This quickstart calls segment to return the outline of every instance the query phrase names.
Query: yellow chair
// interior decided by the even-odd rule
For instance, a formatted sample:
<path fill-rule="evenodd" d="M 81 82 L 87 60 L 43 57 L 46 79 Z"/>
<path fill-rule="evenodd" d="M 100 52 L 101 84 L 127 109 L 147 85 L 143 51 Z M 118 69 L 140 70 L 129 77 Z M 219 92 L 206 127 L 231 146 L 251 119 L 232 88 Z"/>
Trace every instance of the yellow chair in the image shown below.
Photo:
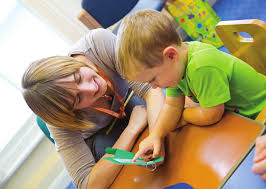
<path fill-rule="evenodd" d="M 216 26 L 216 31 L 222 41 L 231 54 L 241 59 L 252 66 L 255 70 L 265 75 L 266 75 L 266 30 L 266 23 L 263 21 L 255 19 L 247 20 L 225 21 L 219 22 Z M 245 32 L 250 34 L 251 38 L 242 37 L 238 32 Z"/>
<path fill-rule="evenodd" d="M 216 31 L 220 38 L 223 42 L 226 47 L 231 54 L 241 59 L 253 67 L 256 71 L 266 75 L 266 22 L 256 19 L 251 19 L 249 20 L 222 21 L 216 25 Z M 265 107 L 258 116 L 256 120 L 266 125 L 266 107 Z M 241 36 L 238 32 L 245 32 L 249 34 L 252 38 L 246 38 Z"/>

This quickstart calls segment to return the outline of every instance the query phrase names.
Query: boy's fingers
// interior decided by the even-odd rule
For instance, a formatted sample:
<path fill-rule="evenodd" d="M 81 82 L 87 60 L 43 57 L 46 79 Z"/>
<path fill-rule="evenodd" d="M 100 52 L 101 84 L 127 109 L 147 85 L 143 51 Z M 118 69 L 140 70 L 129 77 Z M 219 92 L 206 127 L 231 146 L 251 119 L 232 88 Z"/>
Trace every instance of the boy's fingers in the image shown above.
<path fill-rule="evenodd" d="M 139 156 L 138 153 L 136 153 L 132 160 L 132 162 L 136 162 L 136 160 L 137 160 Z"/>
<path fill-rule="evenodd" d="M 143 154 L 143 150 L 139 150 L 135 155 L 132 160 L 132 162 L 136 162 L 137 159 Z"/>
<path fill-rule="evenodd" d="M 153 156 L 151 157 L 156 158 L 159 156 L 160 152 L 160 144 L 156 143 L 154 146 Z"/>
<path fill-rule="evenodd" d="M 137 162 L 135 161 L 139 158 L 143 158 L 143 159 L 148 161 L 150 160 L 148 159 L 152 157 L 153 151 L 152 149 L 146 150 L 147 149 L 142 149 L 138 151 L 135 155 L 132 160 L 132 162 Z"/>

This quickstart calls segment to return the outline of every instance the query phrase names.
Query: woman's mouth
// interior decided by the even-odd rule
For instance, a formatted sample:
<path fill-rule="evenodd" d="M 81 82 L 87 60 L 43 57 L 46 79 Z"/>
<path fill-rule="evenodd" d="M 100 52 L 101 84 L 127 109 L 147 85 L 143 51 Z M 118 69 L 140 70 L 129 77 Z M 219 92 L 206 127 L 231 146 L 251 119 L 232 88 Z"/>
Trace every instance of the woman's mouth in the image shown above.
<path fill-rule="evenodd" d="M 99 90 L 100 92 L 101 86 L 94 78 L 94 81 L 98 87 L 97 91 L 95 92 L 94 97 L 97 93 L 98 95 Z"/>

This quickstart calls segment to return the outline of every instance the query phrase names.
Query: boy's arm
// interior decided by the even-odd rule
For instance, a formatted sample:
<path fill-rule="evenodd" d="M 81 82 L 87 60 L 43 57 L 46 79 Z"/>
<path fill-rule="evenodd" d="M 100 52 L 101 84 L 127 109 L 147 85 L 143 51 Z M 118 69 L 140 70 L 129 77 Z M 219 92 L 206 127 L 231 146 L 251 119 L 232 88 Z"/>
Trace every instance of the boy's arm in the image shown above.
<path fill-rule="evenodd" d="M 199 107 L 201 106 L 194 107 L 190 107 L 185 109 L 182 115 L 182 120 L 184 120 L 186 122 L 201 126 L 213 124 L 217 122 L 221 119 L 224 112 L 224 104 L 221 104 L 219 105 L 207 108 Z"/>
<path fill-rule="evenodd" d="M 148 161 L 149 159 L 158 157 L 160 153 L 162 146 L 164 137 L 170 132 L 170 131 L 175 129 L 182 113 L 184 106 L 184 96 L 179 96 L 177 97 L 166 97 L 165 104 L 164 104 L 162 109 L 154 126 L 150 132 L 150 135 L 141 142 L 139 146 L 139 150 L 134 157 L 132 161 L 136 161 L 139 157 L 145 159 L 143 160 Z"/>
<path fill-rule="evenodd" d="M 184 107 L 185 96 L 169 97 L 167 95 L 165 102 L 165 103 L 159 115 L 155 125 L 151 133 L 149 134 L 160 138 L 161 138 L 165 137 L 168 133 L 176 128 L 178 122 L 183 111 Z"/>
<path fill-rule="evenodd" d="M 148 93 L 144 96 L 144 99 L 147 105 L 147 110 L 148 120 L 149 130 L 150 132 L 153 126 L 154 126 L 155 122 L 158 117 L 159 113 L 162 108 L 165 101 L 165 96 L 163 92 L 163 89 L 159 88 L 155 88 L 157 89 L 150 89 Z"/>

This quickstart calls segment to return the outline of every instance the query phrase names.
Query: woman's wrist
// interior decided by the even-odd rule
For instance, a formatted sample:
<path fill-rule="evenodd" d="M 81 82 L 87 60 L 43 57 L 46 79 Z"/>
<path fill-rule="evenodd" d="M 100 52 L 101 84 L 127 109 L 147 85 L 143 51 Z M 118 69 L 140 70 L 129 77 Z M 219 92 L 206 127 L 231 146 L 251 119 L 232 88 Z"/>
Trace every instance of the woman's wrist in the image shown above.
<path fill-rule="evenodd" d="M 143 128 L 139 127 L 135 124 L 133 123 L 129 123 L 125 129 L 124 131 L 132 135 L 139 135 L 143 130 Z"/>

